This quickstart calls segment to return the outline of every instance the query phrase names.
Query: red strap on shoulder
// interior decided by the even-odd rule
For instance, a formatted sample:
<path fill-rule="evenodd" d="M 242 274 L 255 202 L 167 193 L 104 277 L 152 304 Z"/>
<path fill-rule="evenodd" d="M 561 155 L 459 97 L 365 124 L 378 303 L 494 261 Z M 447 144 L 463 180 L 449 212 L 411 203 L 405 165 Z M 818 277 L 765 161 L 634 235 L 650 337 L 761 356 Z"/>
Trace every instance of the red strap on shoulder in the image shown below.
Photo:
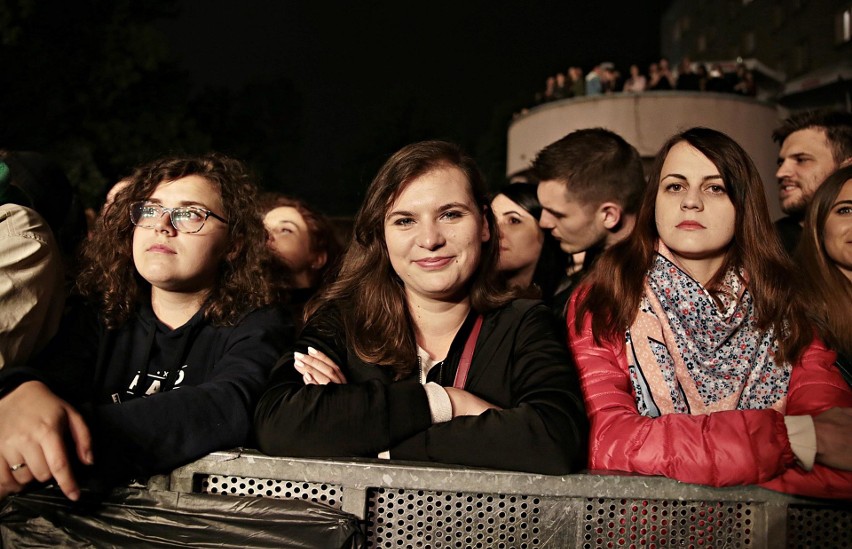
<path fill-rule="evenodd" d="M 479 315 L 476 320 L 471 332 L 468 337 L 459 362 L 453 385 L 454 388 L 464 389 L 472 360 L 474 350 L 481 328 L 483 320 L 483 316 Z"/>

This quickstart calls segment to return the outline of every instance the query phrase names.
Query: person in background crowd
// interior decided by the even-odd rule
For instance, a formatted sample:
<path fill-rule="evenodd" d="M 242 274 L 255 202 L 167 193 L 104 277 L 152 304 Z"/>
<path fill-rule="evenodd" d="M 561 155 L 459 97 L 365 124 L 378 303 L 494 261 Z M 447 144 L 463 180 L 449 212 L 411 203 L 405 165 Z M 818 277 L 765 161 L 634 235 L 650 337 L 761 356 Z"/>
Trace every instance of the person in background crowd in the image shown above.
<path fill-rule="evenodd" d="M 535 104 L 540 104 L 552 101 L 555 99 L 556 84 L 556 80 L 554 76 L 549 76 L 546 80 L 545 91 L 536 93 L 535 100 Z"/>
<path fill-rule="evenodd" d="M 585 76 L 585 95 L 590 96 L 602 95 L 604 93 L 603 84 L 604 74 L 607 68 L 602 64 L 598 64 Z"/>
<path fill-rule="evenodd" d="M 87 238 L 91 238 L 94 234 L 97 218 L 103 215 L 115 200 L 117 194 L 129 185 L 129 179 L 125 177 L 104 189 L 103 200 L 98 213 L 92 208 L 86 208 L 87 228 Z"/>
<path fill-rule="evenodd" d="M 274 283 L 260 261 L 267 253 L 254 197 L 258 191 L 241 163 L 218 154 L 199 157 L 163 159 L 136 169 L 127 188 L 100 219 L 95 235 L 84 244 L 79 290 L 89 303 L 71 312 L 47 349 L 24 366 L 0 370 L 0 498 L 33 482 L 53 479 L 71 500 L 81 496 L 74 456 L 102 482 L 168 471 L 213 451 L 249 443 L 251 414 L 273 363 L 292 339 L 292 328 L 276 308 L 263 308 L 271 303 Z"/>
<path fill-rule="evenodd" d="M 659 69 L 659 65 L 656 63 L 650 63 L 648 70 L 647 90 L 654 91 L 660 89 L 661 84 L 660 83 L 661 77 Z"/>
<path fill-rule="evenodd" d="M 554 95 L 554 99 L 561 99 L 568 98 L 572 97 L 572 93 L 571 89 L 570 84 L 567 80 L 566 75 L 562 73 L 556 73 L 556 83 Z"/>
<path fill-rule="evenodd" d="M 698 90 L 704 92 L 709 91 L 708 86 L 709 76 L 706 65 L 702 63 L 697 63 L 695 71 L 697 81 L 698 85 Z"/>
<path fill-rule="evenodd" d="M 814 338 L 802 299 L 793 283 L 794 268 L 773 231 L 759 174 L 745 151 L 728 136 L 708 128 L 693 128 L 671 138 L 657 154 L 632 236 L 605 252 L 571 301 L 568 318 L 571 349 L 577 362 L 592 427 L 590 442 L 590 469 L 666 476 L 685 482 L 723 486 L 751 484 L 800 495 L 840 498 L 852 498 L 852 393 L 833 364 L 835 354 Z"/>
<path fill-rule="evenodd" d="M 776 221 L 775 226 L 788 253 L 793 254 L 800 238 L 805 212 L 815 192 L 827 176 L 842 166 L 852 161 L 852 113 L 827 110 L 815 110 L 796 114 L 785 120 L 781 126 L 773 131 L 772 139 L 780 145 L 777 174 L 781 209 L 787 216 Z"/>
<path fill-rule="evenodd" d="M 509 286 L 524 290 L 532 289 L 531 297 L 539 297 L 549 305 L 566 277 L 566 271 L 571 257 L 561 252 L 559 244 L 550 233 L 543 230 L 539 225 L 542 209 L 537 198 L 536 184 L 517 183 L 504 186 L 491 202 L 491 208 L 496 219 L 500 238 L 500 249 L 498 269 L 505 277 Z"/>
<path fill-rule="evenodd" d="M 610 68 L 604 71 L 602 78 L 602 82 L 603 92 L 606 94 L 611 94 L 621 90 L 622 85 L 621 82 L 621 73 L 610 63 Z"/>
<path fill-rule="evenodd" d="M 582 270 L 572 275 L 569 282 L 554 303 L 564 315 L 564 306 L 573 288 L 601 251 L 624 239 L 632 231 L 644 182 L 641 160 L 637 150 L 615 133 L 601 128 L 579 130 L 571 133 L 540 151 L 531 165 L 540 181 L 537 192 L 542 209 L 540 224 L 543 229 L 549 230 L 565 253 L 570 255 L 585 253 Z"/>
<path fill-rule="evenodd" d="M 708 75 L 707 87 L 707 91 L 721 93 L 730 93 L 732 90 L 727 80 L 720 64 L 717 63 L 712 65 Z"/>
<path fill-rule="evenodd" d="M 656 89 L 663 89 L 670 90 L 675 88 L 676 82 L 667 58 L 662 57 L 658 62 L 660 78 L 661 81 L 660 86 Z"/>
<path fill-rule="evenodd" d="M 700 85 L 698 75 L 693 71 L 691 62 L 689 57 L 684 57 L 681 62 L 676 80 L 675 88 L 678 90 L 687 91 L 700 91 Z"/>
<path fill-rule="evenodd" d="M 479 170 L 472 159 L 450 142 L 428 141 L 405 146 L 384 164 L 368 189 L 365 201 L 356 217 L 353 240 L 343 260 L 339 277 L 312 303 L 309 318 L 293 350 L 283 356 L 255 413 L 256 431 L 260 450 L 272 455 L 373 457 L 438 462 L 562 475 L 582 467 L 588 426 L 565 345 L 555 338 L 549 309 L 539 301 L 516 299 L 498 283 L 498 238 Z"/>
<path fill-rule="evenodd" d="M 756 96 L 757 91 L 752 71 L 748 70 L 743 64 L 737 65 L 736 76 L 737 80 L 733 87 L 733 92 L 737 94 L 753 97 Z"/>
<path fill-rule="evenodd" d="M 47 158 L 36 153 L 14 153 L 0 150 L 0 368 L 25 362 L 35 353 L 43 349 L 56 332 L 63 313 L 66 295 L 63 260 L 50 223 L 59 231 L 71 205 L 72 190 L 69 182 L 60 168 Z M 50 201 L 36 198 L 51 193 L 54 199 Z M 35 208 L 39 208 L 51 221 L 47 221 Z M 44 188 L 45 193 L 35 191 Z"/>
<path fill-rule="evenodd" d="M 844 166 L 828 177 L 816 191 L 809 205 L 800 246 L 797 251 L 797 262 L 801 270 L 808 308 L 808 312 L 826 343 L 838 353 L 837 364 L 848 383 L 852 384 L 852 304 L 852 166 Z"/>
<path fill-rule="evenodd" d="M 641 74 L 638 65 L 634 64 L 630 66 L 630 76 L 624 84 L 623 91 L 627 93 L 640 93 L 645 91 L 647 83 L 645 76 Z"/>
<path fill-rule="evenodd" d="M 573 66 L 569 68 L 568 73 L 571 80 L 572 97 L 581 97 L 586 95 L 585 80 L 581 67 Z"/>
<path fill-rule="evenodd" d="M 267 236 L 267 244 L 277 260 L 287 269 L 290 287 L 290 305 L 293 310 L 297 325 L 301 325 L 303 307 L 317 291 L 323 282 L 330 280 L 334 273 L 343 249 L 332 224 L 326 216 L 310 207 L 303 201 L 276 193 L 266 193 L 261 199 L 261 213 Z"/>
<path fill-rule="evenodd" d="M 104 202 L 100 212 L 102 216 L 106 211 L 114 202 L 119 193 L 128 187 L 131 182 L 129 178 L 125 178 L 118 181 L 110 187 L 105 196 Z"/>

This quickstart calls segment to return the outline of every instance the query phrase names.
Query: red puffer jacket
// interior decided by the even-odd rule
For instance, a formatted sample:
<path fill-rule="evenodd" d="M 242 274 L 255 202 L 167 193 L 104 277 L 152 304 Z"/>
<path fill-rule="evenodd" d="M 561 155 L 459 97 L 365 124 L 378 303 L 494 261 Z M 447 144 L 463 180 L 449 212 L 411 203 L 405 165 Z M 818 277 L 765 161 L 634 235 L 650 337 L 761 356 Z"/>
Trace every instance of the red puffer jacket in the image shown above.
<path fill-rule="evenodd" d="M 593 470 L 623 471 L 648 475 L 660 475 L 686 482 L 716 486 L 756 484 L 778 491 L 809 496 L 852 499 L 852 472 L 842 471 L 817 464 L 808 472 L 796 465 L 782 414 L 770 409 L 758 410 L 731 410 L 704 415 L 670 414 L 655 418 L 640 415 L 637 409 L 623 345 L 596 345 L 592 334 L 590 314 L 585 317 L 580 334 L 575 333 L 574 322 L 577 292 L 569 303 L 568 322 L 569 344 L 576 361 L 591 427 L 589 450 L 589 468 Z M 852 407 L 852 392 L 833 364 L 836 355 L 816 339 L 805 351 L 800 361 L 793 368 L 789 385 L 786 415 L 816 415 L 833 407 Z"/>

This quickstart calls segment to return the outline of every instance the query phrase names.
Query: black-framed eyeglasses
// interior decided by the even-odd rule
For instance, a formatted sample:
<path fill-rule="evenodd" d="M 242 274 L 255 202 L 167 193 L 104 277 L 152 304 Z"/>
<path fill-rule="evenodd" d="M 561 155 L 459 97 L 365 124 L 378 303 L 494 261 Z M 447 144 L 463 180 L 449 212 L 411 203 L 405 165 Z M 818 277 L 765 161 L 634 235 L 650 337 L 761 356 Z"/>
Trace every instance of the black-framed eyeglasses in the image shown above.
<path fill-rule="evenodd" d="M 166 208 L 158 204 L 145 201 L 139 201 L 131 204 L 130 209 L 131 220 L 134 225 L 144 228 L 156 228 L 158 221 L 164 213 L 168 213 L 171 224 L 179 232 L 192 234 L 200 231 L 208 218 L 212 217 L 228 225 L 229 221 L 209 210 L 193 206 L 170 208 Z"/>

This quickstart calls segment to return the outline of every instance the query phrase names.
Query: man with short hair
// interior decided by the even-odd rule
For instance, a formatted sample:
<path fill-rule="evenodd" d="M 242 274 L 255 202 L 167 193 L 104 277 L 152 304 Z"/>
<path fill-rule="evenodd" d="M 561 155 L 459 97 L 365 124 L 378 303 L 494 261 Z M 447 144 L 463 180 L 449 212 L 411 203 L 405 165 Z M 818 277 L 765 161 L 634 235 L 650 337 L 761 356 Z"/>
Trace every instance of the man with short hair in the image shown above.
<path fill-rule="evenodd" d="M 782 125 L 773 132 L 772 139 L 781 145 L 778 160 L 779 167 L 776 174 L 779 182 L 779 194 L 781 210 L 788 216 L 778 220 L 775 224 L 786 250 L 792 255 L 800 239 L 805 213 L 815 192 L 827 177 L 840 167 L 852 162 L 852 114 L 840 111 L 820 110 L 803 112 L 787 118 Z"/>
<path fill-rule="evenodd" d="M 626 238 L 633 230 L 645 180 L 639 152 L 620 136 L 603 128 L 576 130 L 540 151 L 533 162 L 532 168 L 540 180 L 537 193 L 542 209 L 540 224 L 543 229 L 551 231 L 564 252 L 572 255 L 585 252 L 584 270 L 588 269 L 599 252 Z M 567 290 L 559 293 L 566 301 L 572 287 L 580 278 L 574 275 Z"/>
<path fill-rule="evenodd" d="M 604 85 L 608 79 L 612 76 L 612 71 L 614 71 L 614 65 L 609 62 L 604 62 L 594 67 L 588 74 L 585 79 L 585 95 L 589 96 L 600 95 L 604 94 Z"/>

